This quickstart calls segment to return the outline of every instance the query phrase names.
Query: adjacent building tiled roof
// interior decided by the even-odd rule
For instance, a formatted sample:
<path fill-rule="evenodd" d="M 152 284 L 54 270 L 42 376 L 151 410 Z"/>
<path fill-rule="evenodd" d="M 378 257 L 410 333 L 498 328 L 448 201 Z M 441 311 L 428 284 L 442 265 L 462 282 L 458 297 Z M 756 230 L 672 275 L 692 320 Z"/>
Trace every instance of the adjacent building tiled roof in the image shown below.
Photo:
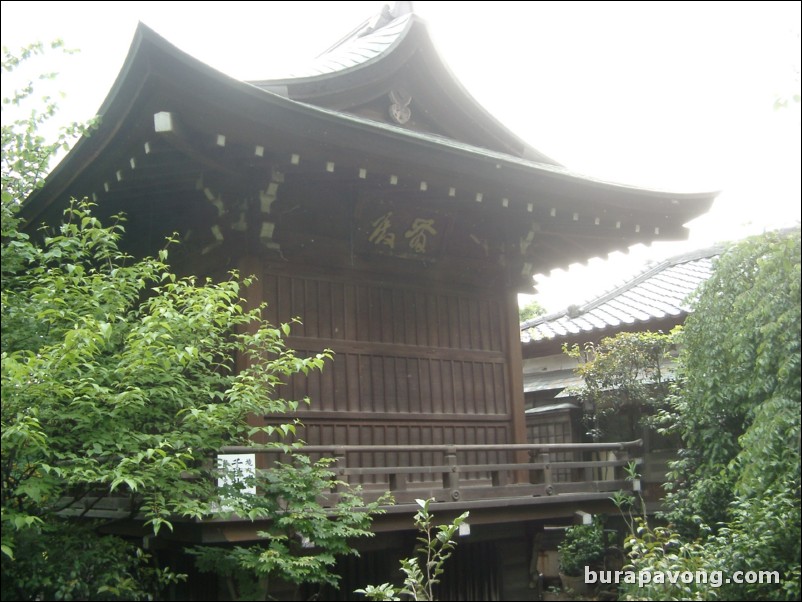
<path fill-rule="evenodd" d="M 648 269 L 629 282 L 581 306 L 572 306 L 563 311 L 535 318 L 521 324 L 521 338 L 523 342 L 558 339 L 579 334 L 589 334 L 606 329 L 651 322 L 673 316 L 681 316 L 688 313 L 687 299 L 711 274 L 714 259 L 721 254 L 723 247 L 719 246 L 680 255 L 664 261 Z"/>
<path fill-rule="evenodd" d="M 532 373 L 524 372 L 524 392 L 528 393 L 579 386 L 583 383 L 582 378 L 572 369 L 562 369 L 564 370 L 547 371 Z"/>

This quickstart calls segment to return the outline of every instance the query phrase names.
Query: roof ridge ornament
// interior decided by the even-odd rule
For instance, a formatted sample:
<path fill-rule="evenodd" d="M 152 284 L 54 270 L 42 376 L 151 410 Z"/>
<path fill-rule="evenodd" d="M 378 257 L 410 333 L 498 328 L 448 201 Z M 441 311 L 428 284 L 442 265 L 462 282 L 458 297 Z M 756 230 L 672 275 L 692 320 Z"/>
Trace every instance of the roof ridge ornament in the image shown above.
<path fill-rule="evenodd" d="M 394 17 L 390 8 L 386 3 L 380 12 L 369 20 L 367 24 L 363 29 L 359 31 L 355 37 L 360 38 L 368 35 L 380 29 L 392 21 Z"/>
<path fill-rule="evenodd" d="M 360 38 L 368 35 L 382 28 L 386 25 L 398 18 L 404 15 L 413 13 L 412 1 L 398 1 L 391 7 L 387 4 L 383 5 L 381 11 L 367 22 L 367 25 L 357 33 L 355 37 Z"/>
<path fill-rule="evenodd" d="M 390 11 L 391 15 L 395 18 L 408 14 L 414 14 L 413 3 L 411 0 L 406 1 L 396 1 Z"/>

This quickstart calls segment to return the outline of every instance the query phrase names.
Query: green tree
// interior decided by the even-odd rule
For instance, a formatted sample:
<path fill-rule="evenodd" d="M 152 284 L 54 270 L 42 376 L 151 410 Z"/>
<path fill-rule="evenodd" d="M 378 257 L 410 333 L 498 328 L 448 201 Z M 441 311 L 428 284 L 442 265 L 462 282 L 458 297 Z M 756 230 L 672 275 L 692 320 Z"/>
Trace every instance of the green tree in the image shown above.
<path fill-rule="evenodd" d="M 673 427 L 681 435 L 684 446 L 681 458 L 673 465 L 671 491 L 667 498 L 669 527 L 652 528 L 644 522 L 630 536 L 627 543 L 634 570 L 719 570 L 725 578 L 737 571 L 775 571 L 779 583 L 740 583 L 723 581 L 720 588 L 709 585 L 654 586 L 647 591 L 631 587 L 625 593 L 628 599 L 796 600 L 800 598 L 800 402 L 800 231 L 791 232 L 766 234 L 732 246 L 718 261 L 713 276 L 702 286 L 680 340 L 682 346 L 679 394 L 673 400 Z"/>
<path fill-rule="evenodd" d="M 539 302 L 533 299 L 526 304 L 519 307 L 519 322 L 523 323 L 529 320 L 533 319 L 546 313 L 546 311 Z"/>
<path fill-rule="evenodd" d="M 272 325 L 263 320 L 261 307 L 245 310 L 241 291 L 251 280 L 233 272 L 222 282 L 175 276 L 168 262 L 168 241 L 156 257 L 132 258 L 119 249 L 125 220 L 119 215 L 109 227 L 100 223 L 87 202 L 74 202 L 65 210 L 63 223 L 31 237 L 21 226 L 19 205 L 40 182 L 52 153 L 75 129 L 65 132 L 56 144 L 46 144 L 38 130 L 56 108 L 50 102 L 44 110 L 2 126 L 2 586 L 2 599 L 142 599 L 152 597 L 159 586 L 177 577 L 131 543 L 100 533 L 99 525 L 88 520 L 97 509 L 139 519 L 157 536 L 182 518 L 203 519 L 226 509 L 248 518 L 272 521 L 270 547 L 283 536 L 314 541 L 315 549 L 287 545 L 285 563 L 278 567 L 279 576 L 291 581 L 327 580 L 331 562 L 313 562 L 322 555 L 348 552 L 347 538 L 366 534 L 371 512 L 355 512 L 360 499 L 346 496 L 329 517 L 317 499 L 330 491 L 332 474 L 323 465 L 302 461 L 295 444 L 284 444 L 281 437 L 293 435 L 295 424 L 252 428 L 247 416 L 294 411 L 299 402 L 278 397 L 276 388 L 290 375 L 322 369 L 329 352 L 301 358 L 283 344 L 291 325 Z M 242 480 L 230 479 L 231 485 L 218 488 L 217 479 L 227 475 L 213 461 L 219 449 L 228 445 L 249 445 L 259 431 L 274 437 L 274 445 L 298 458 L 278 471 L 255 474 L 268 498 L 247 494 Z M 39 44 L 15 56 L 3 51 L 3 74 L 11 72 L 25 59 L 44 50 Z M 19 106 L 33 94 L 31 83 L 3 104 Z M 291 515 L 276 499 L 299 501 Z M 312 563 L 312 568 L 302 573 L 297 567 Z"/>
<path fill-rule="evenodd" d="M 304 454 L 293 454 L 291 463 L 277 463 L 271 470 L 257 473 L 257 478 L 249 483 L 247 479 L 238 479 L 241 483 L 255 486 L 261 494 L 257 496 L 233 496 L 226 501 L 239 516 L 272 519 L 266 529 L 257 533 L 265 542 L 250 546 L 236 546 L 232 549 L 207 546 L 194 547 L 190 552 L 197 557 L 197 565 L 201 571 L 215 573 L 224 578 L 231 600 L 266 600 L 275 581 L 293 584 L 323 584 L 336 588 L 340 577 L 331 571 L 338 555 L 357 554 L 349 544 L 353 538 L 372 535 L 369 530 L 373 514 L 377 513 L 379 505 L 390 501 L 389 495 L 367 504 L 343 483 L 335 480 L 328 467 L 332 460 L 326 459 L 313 462 Z M 335 487 L 340 491 L 325 508 L 320 504 L 319 497 Z"/>
<path fill-rule="evenodd" d="M 564 348 L 564 352 L 581 362 L 575 372 L 583 378 L 583 386 L 575 390 L 585 409 L 585 420 L 590 430 L 589 434 L 595 440 L 616 440 L 638 438 L 642 435 L 642 419 L 655 417 L 667 407 L 671 381 L 667 377 L 666 368 L 673 359 L 674 345 L 674 334 L 647 332 L 630 333 L 625 332 L 601 340 L 598 344 L 588 343 L 581 347 L 577 344 Z"/>
<path fill-rule="evenodd" d="M 687 451 L 673 473 L 680 486 L 669 498 L 675 511 L 669 516 L 692 535 L 693 525 L 681 517 L 697 517 L 711 526 L 730 519 L 730 504 L 738 494 L 754 495 L 773 487 L 794 466 L 777 460 L 799 458 L 798 442 L 800 397 L 800 239 L 798 230 L 791 234 L 770 234 L 750 239 L 732 247 L 717 263 L 714 274 L 699 290 L 693 313 L 687 320 L 682 338 L 682 392 L 676 403 L 677 427 Z M 796 414 L 796 421 L 787 416 Z"/>

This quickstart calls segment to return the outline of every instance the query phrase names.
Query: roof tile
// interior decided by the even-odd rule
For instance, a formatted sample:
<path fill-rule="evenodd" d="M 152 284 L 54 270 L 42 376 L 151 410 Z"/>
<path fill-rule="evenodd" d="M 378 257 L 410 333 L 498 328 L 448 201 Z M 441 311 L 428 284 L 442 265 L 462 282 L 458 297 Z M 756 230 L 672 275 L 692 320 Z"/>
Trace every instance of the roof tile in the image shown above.
<path fill-rule="evenodd" d="M 534 341 L 563 338 L 569 335 L 614 327 L 664 318 L 668 315 L 678 316 L 689 312 L 686 300 L 712 273 L 714 259 L 721 254 L 723 247 L 717 246 L 674 257 L 648 269 L 630 281 L 579 308 L 579 314 L 566 310 L 528 321 L 522 331 L 522 341 Z"/>

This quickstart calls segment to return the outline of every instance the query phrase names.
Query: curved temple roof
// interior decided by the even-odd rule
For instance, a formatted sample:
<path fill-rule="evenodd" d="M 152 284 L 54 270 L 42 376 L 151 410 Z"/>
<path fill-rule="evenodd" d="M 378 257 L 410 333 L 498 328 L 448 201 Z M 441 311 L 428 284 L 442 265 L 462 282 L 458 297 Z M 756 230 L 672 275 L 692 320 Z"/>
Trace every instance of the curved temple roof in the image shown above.
<path fill-rule="evenodd" d="M 144 199 L 157 214 L 148 223 L 175 228 L 198 212 L 199 173 L 211 174 L 237 186 L 242 198 L 260 194 L 275 171 L 318 182 L 327 173 L 346 179 L 365 197 L 387 196 L 388 179 L 411 201 L 439 206 L 461 202 L 466 226 L 484 223 L 497 248 L 495 263 L 518 274 L 520 287 L 531 287 L 531 274 L 653 240 L 685 238 L 684 223 L 708 210 L 717 193 L 671 193 L 606 182 L 571 172 L 521 142 L 478 105 L 449 72 L 435 50 L 423 21 L 407 11 L 379 20 L 367 31 L 362 26 L 321 57 L 317 75 L 250 83 L 229 78 L 181 51 L 141 24 L 123 68 L 100 111 L 102 122 L 98 129 L 80 141 L 23 206 L 24 216 L 31 222 L 55 218 L 66 198 L 89 196 L 112 210 L 130 212 Z M 476 244 L 488 254 L 487 242 L 474 238 Z M 397 120 L 387 113 L 395 104 Z"/>

